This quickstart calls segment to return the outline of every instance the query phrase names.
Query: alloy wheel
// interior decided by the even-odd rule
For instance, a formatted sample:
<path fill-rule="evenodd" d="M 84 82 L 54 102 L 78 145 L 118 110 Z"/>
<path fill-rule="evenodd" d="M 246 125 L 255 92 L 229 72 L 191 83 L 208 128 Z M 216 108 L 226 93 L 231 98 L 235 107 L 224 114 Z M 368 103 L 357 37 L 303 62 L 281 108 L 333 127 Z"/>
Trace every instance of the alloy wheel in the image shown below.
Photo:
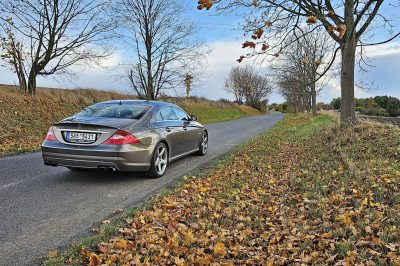
<path fill-rule="evenodd" d="M 164 145 L 160 145 L 157 150 L 156 153 L 156 157 L 155 166 L 157 174 L 162 175 L 163 175 L 167 167 L 168 161 L 168 153 L 167 149 Z"/>
<path fill-rule="evenodd" d="M 208 136 L 206 132 L 204 132 L 203 135 L 201 147 L 203 154 L 206 154 L 208 149 Z"/>

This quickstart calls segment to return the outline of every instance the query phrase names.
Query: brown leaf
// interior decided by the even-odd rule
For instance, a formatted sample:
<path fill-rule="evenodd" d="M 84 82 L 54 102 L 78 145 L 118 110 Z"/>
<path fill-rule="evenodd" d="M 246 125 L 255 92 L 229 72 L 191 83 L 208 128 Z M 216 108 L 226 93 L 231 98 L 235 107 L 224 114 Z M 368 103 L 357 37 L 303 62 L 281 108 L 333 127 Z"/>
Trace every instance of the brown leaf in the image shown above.
<path fill-rule="evenodd" d="M 242 48 L 246 48 L 250 47 L 248 48 L 253 48 L 253 50 L 256 46 L 256 45 L 255 43 L 250 41 L 245 41 L 247 42 L 243 43 Z"/>
<path fill-rule="evenodd" d="M 317 17 L 313 15 L 311 16 L 309 16 L 306 22 L 307 24 L 312 25 L 310 24 L 315 24 L 317 21 Z"/>

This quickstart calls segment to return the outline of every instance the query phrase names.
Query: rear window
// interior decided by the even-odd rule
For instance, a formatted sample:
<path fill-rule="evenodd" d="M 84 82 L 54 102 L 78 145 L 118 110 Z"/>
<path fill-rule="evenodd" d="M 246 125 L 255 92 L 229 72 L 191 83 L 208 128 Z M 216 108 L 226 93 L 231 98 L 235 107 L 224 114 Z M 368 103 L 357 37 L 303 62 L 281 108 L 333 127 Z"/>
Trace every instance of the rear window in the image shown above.
<path fill-rule="evenodd" d="M 140 119 L 150 108 L 150 106 L 142 105 L 138 104 L 126 103 L 120 102 L 122 103 L 101 103 L 90 106 L 86 108 L 79 113 L 74 116 L 77 117 L 94 117 L 111 118 L 134 119 Z"/>

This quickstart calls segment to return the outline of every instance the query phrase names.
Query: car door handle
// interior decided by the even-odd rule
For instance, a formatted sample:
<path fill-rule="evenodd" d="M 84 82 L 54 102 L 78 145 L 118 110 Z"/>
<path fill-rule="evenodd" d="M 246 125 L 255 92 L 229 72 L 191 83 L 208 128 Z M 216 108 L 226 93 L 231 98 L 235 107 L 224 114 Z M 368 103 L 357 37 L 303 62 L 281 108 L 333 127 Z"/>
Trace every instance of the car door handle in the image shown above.
<path fill-rule="evenodd" d="M 173 131 L 172 130 L 170 127 L 166 127 L 166 131 L 169 132 Z"/>

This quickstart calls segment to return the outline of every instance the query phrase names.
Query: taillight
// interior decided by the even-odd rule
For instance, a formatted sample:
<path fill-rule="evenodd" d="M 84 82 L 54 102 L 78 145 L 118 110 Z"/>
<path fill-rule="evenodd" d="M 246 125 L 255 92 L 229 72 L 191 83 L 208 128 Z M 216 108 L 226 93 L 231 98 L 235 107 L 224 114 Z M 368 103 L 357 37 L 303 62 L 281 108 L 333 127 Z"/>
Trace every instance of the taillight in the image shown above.
<path fill-rule="evenodd" d="M 57 139 L 54 133 L 53 127 L 51 127 L 48 132 L 46 136 L 45 140 L 50 141 L 57 141 Z"/>
<path fill-rule="evenodd" d="M 118 145 L 130 144 L 139 143 L 139 140 L 137 139 L 131 134 L 122 130 L 117 130 L 119 131 L 115 132 L 113 136 L 112 136 L 103 143 L 103 144 Z"/>

